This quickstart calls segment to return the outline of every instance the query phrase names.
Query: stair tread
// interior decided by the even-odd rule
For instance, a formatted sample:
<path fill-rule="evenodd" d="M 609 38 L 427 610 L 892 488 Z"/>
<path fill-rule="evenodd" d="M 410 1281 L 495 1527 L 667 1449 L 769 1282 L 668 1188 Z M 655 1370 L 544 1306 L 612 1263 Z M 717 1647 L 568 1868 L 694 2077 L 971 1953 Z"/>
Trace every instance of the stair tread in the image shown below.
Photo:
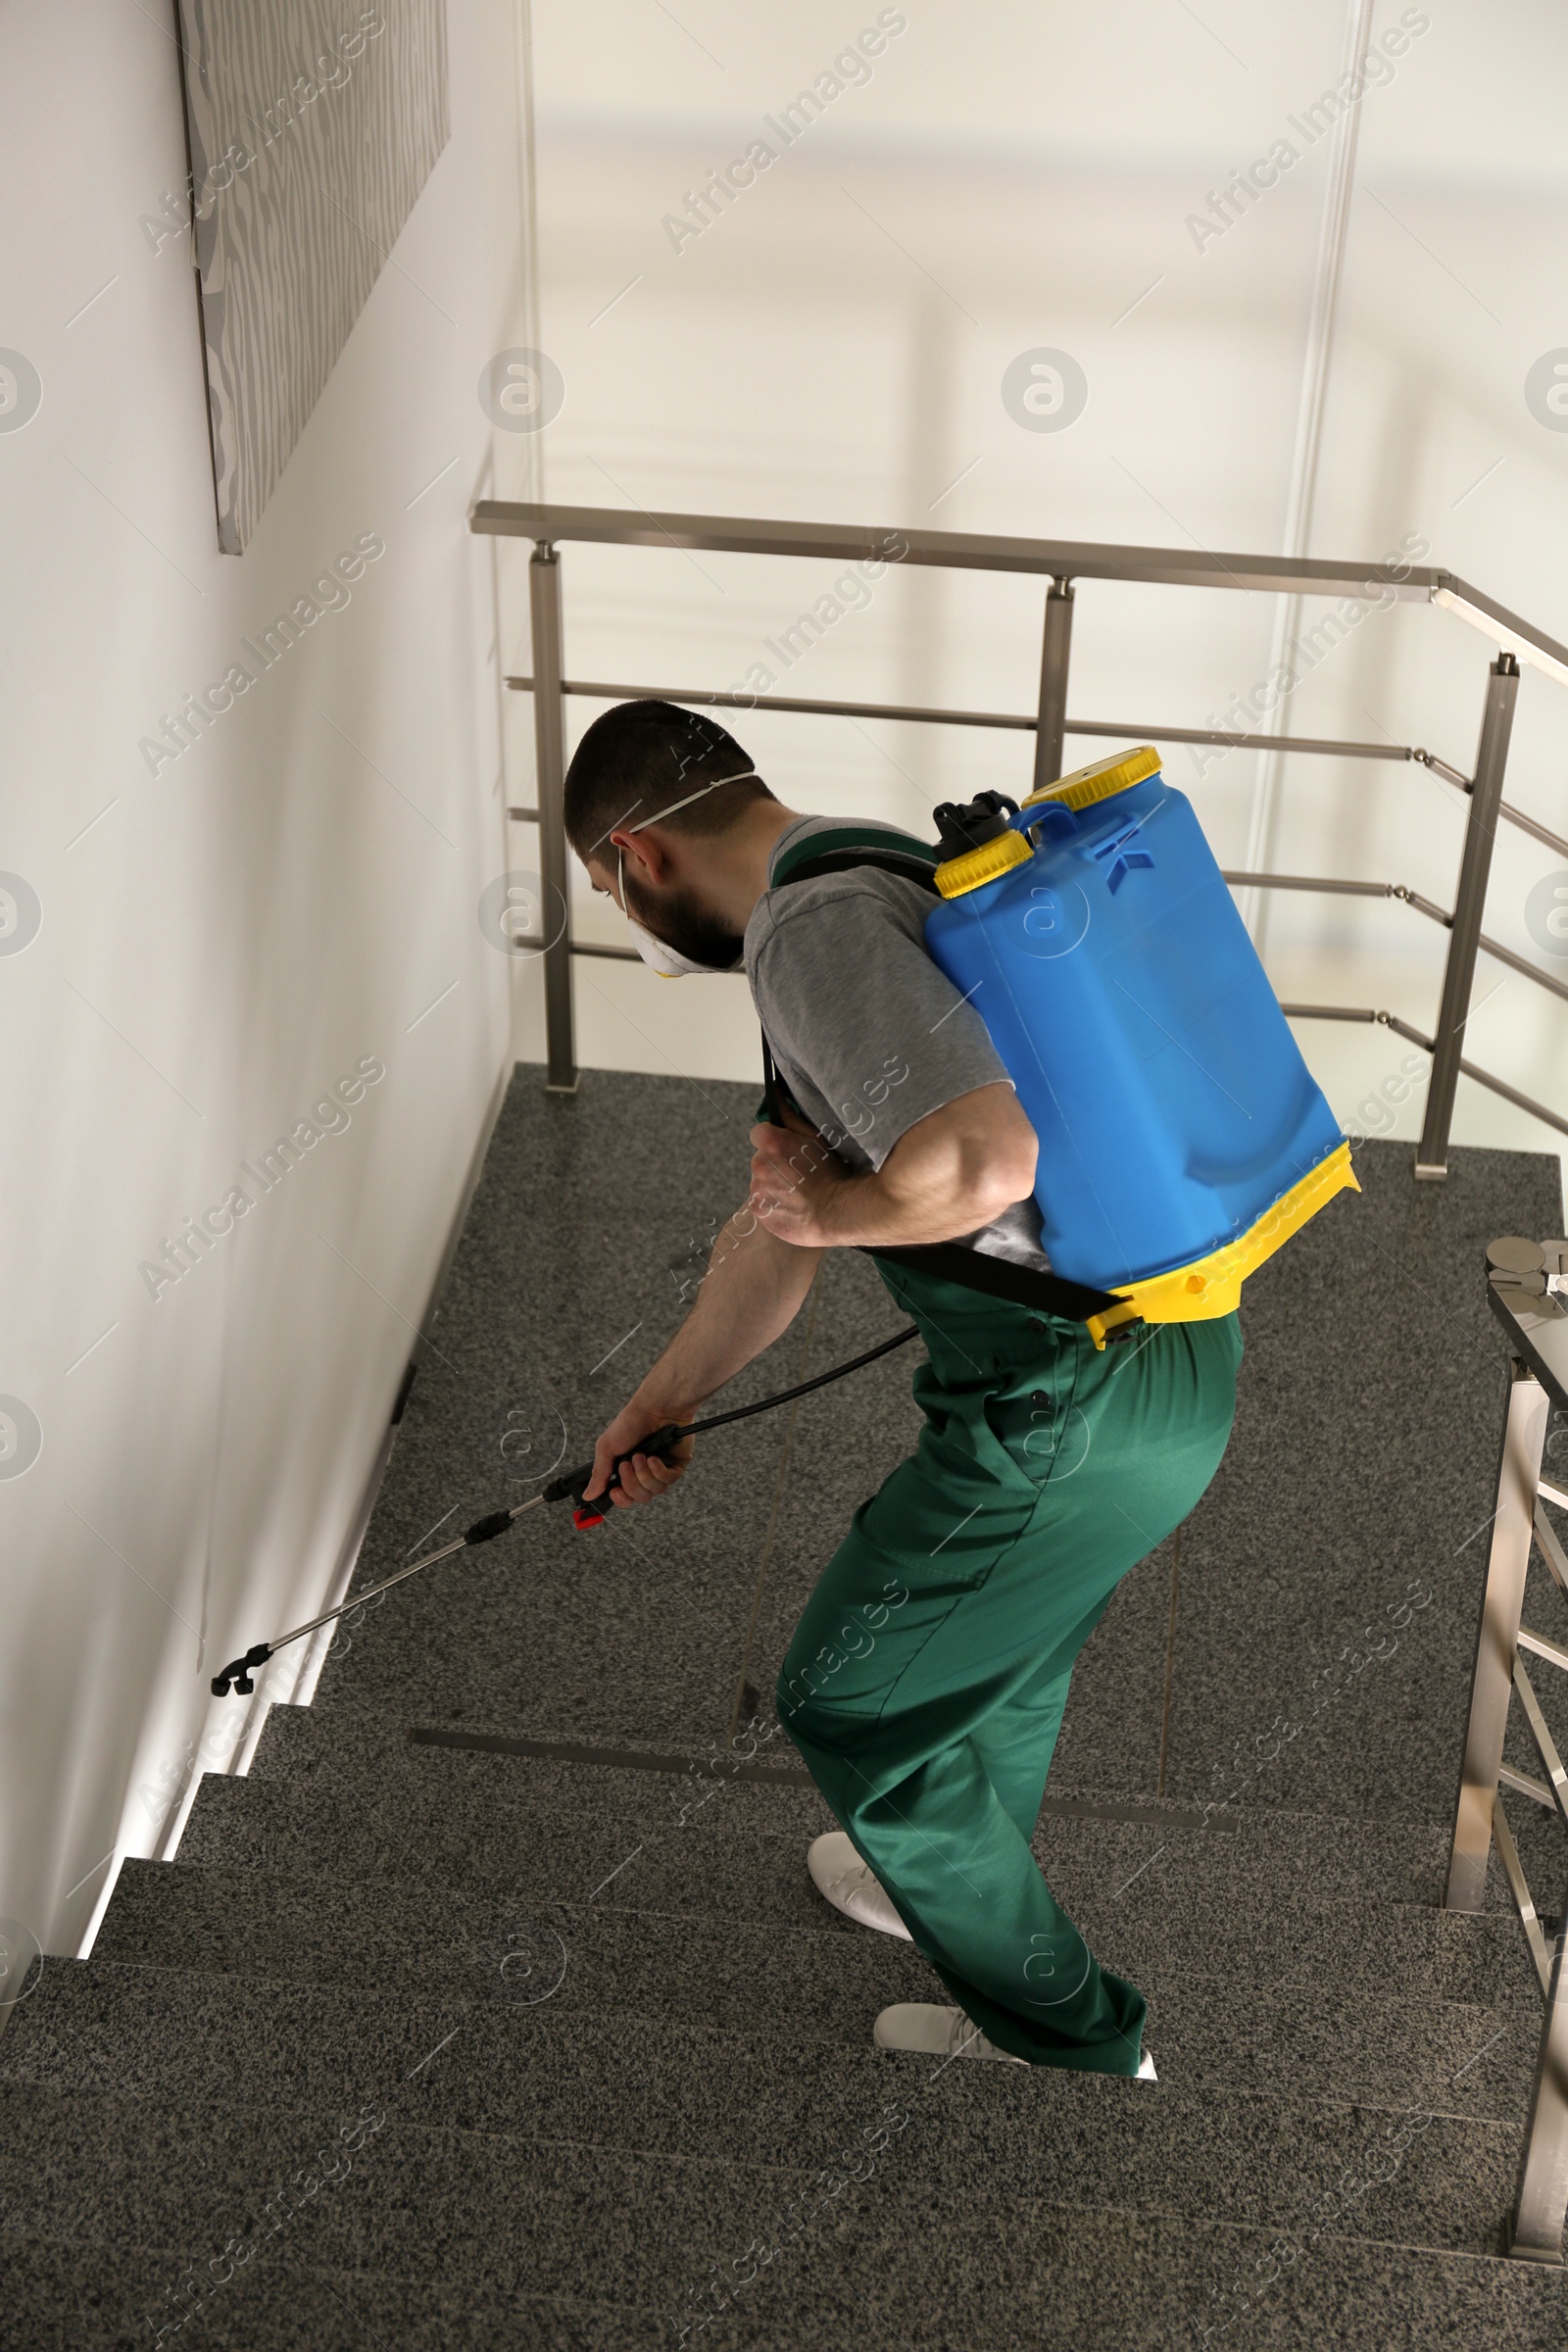
<path fill-rule="evenodd" d="M 526 1791 L 529 1775 L 538 1776 L 544 1801 L 570 1800 L 591 1811 L 599 1801 L 614 1810 L 638 1779 L 655 1785 L 667 1776 L 637 1767 L 629 1779 L 616 1766 L 621 1756 L 661 1757 L 672 1779 L 694 1764 L 757 1802 L 799 1796 L 810 1810 L 822 1804 L 799 1754 L 778 1723 L 756 1717 L 745 1738 L 673 1740 L 651 1734 L 636 1738 L 573 1727 L 568 1733 L 545 1721 L 515 1729 L 413 1714 L 391 1719 L 379 1704 L 362 1706 L 349 1699 L 334 1706 L 270 1706 L 248 1779 L 286 1781 L 297 1790 L 303 1781 L 320 1775 L 355 1784 L 357 1794 L 371 1793 L 434 1764 L 470 1764 L 496 1788 Z M 1098 1785 L 1065 1775 L 1057 1768 L 1047 1797 L 1113 1823 L 1131 1810 L 1171 1831 L 1276 1838 L 1329 1854 L 1349 1835 L 1396 1858 L 1413 1839 L 1423 1856 L 1441 1865 L 1446 1858 L 1452 1817 L 1406 1817 L 1247 1801 L 1217 1777 L 1212 1801 Z M 545 1753 L 443 1743 L 486 1740 L 488 1727 L 498 1739 L 532 1742 Z M 736 1763 L 776 1777 L 774 1785 L 727 1770 Z"/>
<path fill-rule="evenodd" d="M 854 2243 L 836 2265 L 809 2247 L 776 2258 L 749 2287 L 738 2284 L 755 2228 L 720 2259 L 730 2266 L 731 2300 L 686 2342 L 717 2352 L 1119 2352 L 1132 2342 L 1242 2341 L 1253 2352 L 1298 2352 L 1301 2344 L 1332 2344 L 1348 2352 L 1424 2352 L 1441 2341 L 1484 2352 L 1553 2352 L 1562 2341 L 1568 2281 L 1561 2271 L 1310 2231 L 1291 2237 L 1227 2222 L 1038 2206 L 1016 2214 L 1028 2259 L 1004 2262 L 997 2239 L 952 2233 L 935 2246 L 936 2265 L 906 2272 L 902 2237 L 879 2267 Z M 219 2352 L 364 2352 L 368 2342 L 407 2352 L 677 2352 L 695 2278 L 675 2308 L 612 2302 L 594 2278 L 578 2278 L 569 2296 L 479 2285 L 467 2278 L 414 2279 L 301 2261 L 285 2245 L 206 2296 L 199 2339 Z M 11 2324 L 30 2352 L 138 2352 L 154 2341 L 143 2315 L 156 2310 L 187 2262 L 205 2263 L 209 2248 L 172 2242 L 95 2243 L 35 2233 L 0 2235 Z"/>
<path fill-rule="evenodd" d="M 814 2044 L 868 2051 L 871 2021 L 890 1998 L 941 1999 L 942 1986 L 917 1953 L 865 1932 L 775 1953 L 776 1982 L 762 1984 L 756 2010 L 728 2023 L 683 1991 L 678 1952 L 662 1988 L 634 1981 L 616 1997 L 604 1980 L 582 2000 L 575 1999 L 573 1961 L 585 1945 L 533 1943 L 534 1968 L 490 1987 L 481 1964 L 480 1991 L 423 1987 L 413 2001 L 403 1988 L 195 1972 L 137 1963 L 51 1961 L 0 2048 L 0 2080 L 40 2079 L 39 2048 L 57 2070 L 74 2040 L 85 2085 L 114 2034 L 137 2028 L 144 2046 L 125 2064 L 189 2066 L 186 2017 L 243 2046 L 250 2035 L 271 2032 L 285 2044 L 268 2077 L 307 2033 L 322 2045 L 329 2067 L 339 2049 L 395 2035 L 412 2046 L 446 2021 L 475 2019 L 497 2044 L 516 2045 L 518 2066 L 547 2067 L 564 2042 L 627 2046 L 630 2066 L 650 2028 L 702 2037 L 742 2071 L 749 2054 L 769 2067 L 778 2054 Z M 1391 2101 L 1431 2095 L 1455 2112 L 1510 2118 L 1527 2083 L 1539 2015 L 1436 1999 L 1413 2011 L 1402 1986 L 1333 2002 L 1299 1988 L 1228 1984 L 1221 2005 L 1211 1980 L 1152 1980 L 1149 2042 L 1158 2044 L 1165 2081 L 1269 2093 L 1306 2069 L 1323 2097 Z M 794 1986 L 803 1962 L 816 1971 L 815 2001 L 797 2007 Z M 172 2040 L 167 2060 L 145 2046 L 154 2021 L 165 2021 Z M 759 1937 L 753 1955 L 764 1962 L 769 1945 Z M 609 1965 L 627 1949 L 617 1936 Z"/>
<path fill-rule="evenodd" d="M 1487 2251 L 1508 2197 L 1520 2122 L 1456 2111 L 1465 2082 L 1496 2076 L 1502 2049 L 1485 2013 L 1464 2010 L 1440 2065 L 1447 2076 L 1357 2097 L 1293 2082 L 1249 2089 L 1200 2078 L 1187 2087 L 1175 2029 L 1157 2086 L 1092 2075 L 932 2060 L 787 2033 L 725 2033 L 704 2024 L 498 2009 L 458 2000 L 415 2006 L 248 1981 L 222 1983 L 83 1962 L 36 1987 L 1 2045 L 0 2181 L 10 2219 L 76 2177 L 85 2202 L 68 2228 L 88 2230 L 117 2166 L 130 2166 L 124 2195 L 158 2198 L 161 2167 L 135 2155 L 148 2137 L 229 2142 L 237 2132 L 326 2135 L 371 2092 L 412 2147 L 457 2138 L 485 2143 L 492 2167 L 524 2175 L 528 2147 L 576 2147 L 585 2166 L 694 2164 L 802 2171 L 854 2146 L 890 2099 L 933 2126 L 901 2143 L 901 2180 L 957 2193 L 978 2178 L 1008 2182 L 1008 2193 L 1055 2198 L 1070 2181 L 1075 2202 L 1283 2222 L 1400 2130 L 1414 2136 L 1370 2234 Z M 561 2189 L 558 2158 L 542 2160 L 550 2195 Z"/>
<path fill-rule="evenodd" d="M 607 2116 L 609 2084 L 580 2113 L 576 2135 L 436 2120 L 431 2103 L 391 2076 L 384 2095 L 368 2074 L 337 2103 L 321 2096 L 281 2109 L 188 2096 L 164 2104 L 140 2094 L 0 2085 L 0 2188 L 5 2229 L 57 2237 L 215 2247 L 268 2231 L 310 2262 L 572 2293 L 587 2276 L 612 2300 L 677 2304 L 726 2251 L 738 2255 L 759 2230 L 791 2234 L 815 2206 L 835 2232 L 850 2215 L 913 2268 L 928 2243 L 943 2258 L 958 2245 L 1029 2249 L 1039 2210 L 1159 2215 L 1480 2255 L 1498 2254 L 1517 2152 L 1516 2130 L 1458 2117 L 1401 2118 L 1402 2143 L 1387 2111 L 1184 2094 L 1104 2078 L 1061 2078 L 1010 2116 L 975 2078 L 1006 2070 L 894 2059 L 889 2066 L 818 2075 L 798 2104 L 785 2148 L 769 2117 L 724 2114 L 732 2146 L 621 2147 L 585 2135 Z M 355 2120 L 380 2124 L 342 2177 L 307 2192 L 340 2162 L 336 2134 Z"/>
<path fill-rule="evenodd" d="M 908 1943 L 855 1926 L 814 1896 L 816 1917 L 801 1928 L 599 1905 L 540 1905 L 452 1892 L 429 1919 L 418 1918 L 416 1889 L 144 1864 L 122 1876 L 140 1891 L 108 1911 L 91 1965 L 176 1972 L 222 1983 L 236 1981 L 525 2006 L 554 2000 L 560 2011 L 623 2011 L 647 2018 L 693 2016 L 739 2033 L 814 2033 L 842 2042 L 862 2039 L 875 2010 L 896 1999 L 949 1999 L 940 1981 Z M 1100 1956 L 1150 1994 L 1162 2040 L 1177 2017 L 1188 2044 L 1212 2034 L 1219 1987 L 1231 2022 L 1336 2074 L 1336 2052 L 1402 2056 L 1409 2047 L 1437 2058 L 1434 2020 L 1470 2010 L 1508 2026 L 1510 2051 L 1534 2051 L 1541 1993 L 1518 1928 L 1502 1948 L 1514 1967 L 1497 1983 L 1497 1928 L 1510 1923 L 1410 1911 L 1393 1971 L 1387 1937 L 1366 1946 L 1367 1916 L 1353 1904 L 1342 1930 L 1321 1951 L 1298 1930 L 1296 1977 L 1241 1969 L 1167 1949 L 1158 1935 L 1102 1938 Z M 1443 1950 L 1479 1937 L 1477 1952 Z"/>
<path fill-rule="evenodd" d="M 682 1874 L 700 1873 L 706 1902 L 726 1899 L 725 1878 L 745 1884 L 752 1903 L 775 1898 L 759 1865 L 773 1838 L 790 1838 L 800 1848 L 834 1822 L 814 1790 L 733 1781 L 687 1783 L 676 1777 L 440 1749 L 390 1750 L 384 1771 L 362 1783 L 321 1762 L 286 1781 L 207 1775 L 200 1784 L 176 1859 L 365 1875 L 403 1873 L 433 1885 L 514 1882 L 524 1872 L 540 1895 L 564 1900 L 592 1893 L 612 1874 L 635 1869 L 636 1882 L 659 1887 L 662 1909 Z M 1227 1889 L 1231 1900 L 1279 1908 L 1358 1894 L 1387 1901 L 1436 1902 L 1441 1894 L 1448 1835 L 1435 1825 L 1346 1823 L 1311 1815 L 1238 1813 L 1196 1829 L 1047 1814 L 1036 1832 L 1036 1851 L 1070 1911 L 1075 1880 L 1126 1890 L 1132 1909 L 1180 1899 L 1182 1886 Z M 793 1869 L 780 1875 L 787 1918 L 801 1899 Z M 1498 1908 L 1507 1902 L 1500 1872 L 1494 1872 L 1488 1898 Z"/>
<path fill-rule="evenodd" d="M 556 1904 L 514 1893 L 450 1890 L 432 1910 L 422 1887 L 405 1880 L 347 1881 L 216 1865 L 125 1864 L 93 1949 L 100 1960 L 318 1984 L 407 1984 L 513 2001 L 543 1997 L 569 1949 L 571 2000 L 635 2005 L 643 2015 L 701 2006 L 716 2022 L 765 2024 L 780 2003 L 803 2022 L 855 1996 L 947 1998 L 910 1946 L 850 1923 L 814 1893 L 797 1849 L 790 1865 L 804 1886 L 799 1919 L 786 1924 L 708 1911 L 654 1911 L 632 1903 Z M 1201 1977 L 1227 1982 L 1240 1971 L 1259 1989 L 1332 1984 L 1340 2007 L 1355 1992 L 1380 2005 L 1395 1983 L 1404 2000 L 1467 2001 L 1539 2015 L 1540 1986 L 1518 1923 L 1500 1914 L 1466 1915 L 1348 1898 L 1308 1914 L 1125 1920 L 1115 1904 L 1093 1898 L 1076 1916 L 1102 1962 L 1145 1987 Z"/>

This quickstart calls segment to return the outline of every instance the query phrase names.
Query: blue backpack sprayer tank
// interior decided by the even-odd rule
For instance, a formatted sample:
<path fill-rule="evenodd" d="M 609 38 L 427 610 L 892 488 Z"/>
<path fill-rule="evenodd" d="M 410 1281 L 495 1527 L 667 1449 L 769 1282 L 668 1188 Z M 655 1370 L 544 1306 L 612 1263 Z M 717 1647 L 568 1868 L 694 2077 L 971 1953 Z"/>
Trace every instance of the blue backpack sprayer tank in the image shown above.
<path fill-rule="evenodd" d="M 1242 1283 L 1345 1186 L 1358 1189 L 1347 1140 L 1306 1066 L 1189 801 L 1161 776 L 1158 753 L 1146 747 L 1079 769 L 1015 806 L 1000 796 L 937 813 L 952 855 L 934 869 L 940 902 L 926 921 L 926 945 L 939 966 L 979 1010 L 1040 1142 L 1036 1188 L 1044 1248 L 1060 1277 L 1116 1295 L 1123 1304 L 1089 1323 L 1097 1338 L 1131 1318 L 1161 1322 L 1216 1318 L 1237 1307 Z"/>

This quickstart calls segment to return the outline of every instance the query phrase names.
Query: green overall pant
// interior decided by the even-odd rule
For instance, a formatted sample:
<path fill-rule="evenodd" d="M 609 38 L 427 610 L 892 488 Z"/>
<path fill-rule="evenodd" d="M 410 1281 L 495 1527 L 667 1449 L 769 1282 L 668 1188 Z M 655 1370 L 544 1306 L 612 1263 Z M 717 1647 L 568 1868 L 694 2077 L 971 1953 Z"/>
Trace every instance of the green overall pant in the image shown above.
<path fill-rule="evenodd" d="M 1237 1318 L 1152 1327 L 1099 1352 L 1085 1329 L 880 1260 L 888 1290 L 919 1325 L 930 1359 L 915 1375 L 914 1396 L 927 1418 L 915 1451 L 855 1514 L 851 1529 L 808 1599 L 777 1682 L 778 1713 L 827 1803 L 958 2005 L 1002 2050 L 1041 2065 L 1135 2075 L 1147 2006 L 1138 1988 L 1100 1966 L 1047 1885 L 1030 1848 L 1075 1659 L 1121 1577 L 1185 1519 L 1208 1485 L 1228 1444 L 1242 1345 Z"/>

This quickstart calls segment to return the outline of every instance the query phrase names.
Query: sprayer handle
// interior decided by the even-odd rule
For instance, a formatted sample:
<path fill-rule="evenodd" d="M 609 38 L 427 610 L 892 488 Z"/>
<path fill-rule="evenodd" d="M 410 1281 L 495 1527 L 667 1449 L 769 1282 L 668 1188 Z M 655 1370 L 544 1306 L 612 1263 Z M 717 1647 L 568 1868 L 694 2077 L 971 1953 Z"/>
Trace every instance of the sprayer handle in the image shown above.
<path fill-rule="evenodd" d="M 558 1477 L 544 1490 L 548 1500 L 571 1499 L 573 1503 L 573 1524 L 584 1531 L 602 1524 L 612 1506 L 609 1496 L 618 1481 L 621 1466 L 638 1454 L 668 1460 L 669 1454 L 685 1434 L 680 1425 L 664 1424 L 614 1460 L 609 1482 L 603 1494 L 588 1501 L 584 1492 L 595 1471 L 591 1461 Z"/>

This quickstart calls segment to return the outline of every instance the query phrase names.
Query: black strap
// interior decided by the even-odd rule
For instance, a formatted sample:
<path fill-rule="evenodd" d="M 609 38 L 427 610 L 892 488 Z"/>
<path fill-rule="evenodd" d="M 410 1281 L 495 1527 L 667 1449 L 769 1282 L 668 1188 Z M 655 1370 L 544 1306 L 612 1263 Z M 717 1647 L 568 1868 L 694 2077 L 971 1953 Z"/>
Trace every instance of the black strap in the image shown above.
<path fill-rule="evenodd" d="M 1113 1296 L 1088 1288 L 1045 1270 L 1033 1269 L 953 1242 L 919 1246 L 863 1246 L 864 1254 L 1047 1314 L 1079 1323 L 1126 1302 Z"/>
<path fill-rule="evenodd" d="M 1080 1324 L 1124 1302 L 1114 1296 L 1083 1286 L 1045 1270 L 1034 1269 L 952 1242 L 920 1246 L 861 1247 L 863 1254 L 1043 1313 Z M 909 849 L 883 845 L 883 837 L 861 837 L 866 846 L 856 846 L 841 834 L 829 837 L 836 845 L 816 854 L 792 858 L 787 852 L 770 886 L 777 887 L 866 864 L 916 881 L 935 893 L 934 869 L 940 854 L 911 842 Z M 784 1126 L 783 1104 L 791 1102 L 764 1029 L 761 1034 L 765 1112 L 769 1124 Z M 1108 1337 L 1122 1337 L 1131 1327 L 1125 1324 Z"/>
<path fill-rule="evenodd" d="M 783 1083 L 765 1031 L 760 1025 L 763 1069 L 764 1102 L 762 1107 L 766 1122 L 772 1126 L 783 1127 L 788 1124 L 782 1112 L 786 1102 L 798 1109 Z"/>
<path fill-rule="evenodd" d="M 868 834 L 854 827 L 841 827 L 825 835 L 829 847 L 812 851 L 809 844 L 824 837 L 814 835 L 783 854 L 767 886 L 772 889 L 869 864 L 936 892 L 935 867 L 941 860 L 941 853 L 911 836 L 889 833 Z M 761 1031 L 765 1118 L 770 1125 L 785 1126 L 782 1108 L 786 1102 L 804 1117 L 783 1084 L 765 1030 Z"/>

